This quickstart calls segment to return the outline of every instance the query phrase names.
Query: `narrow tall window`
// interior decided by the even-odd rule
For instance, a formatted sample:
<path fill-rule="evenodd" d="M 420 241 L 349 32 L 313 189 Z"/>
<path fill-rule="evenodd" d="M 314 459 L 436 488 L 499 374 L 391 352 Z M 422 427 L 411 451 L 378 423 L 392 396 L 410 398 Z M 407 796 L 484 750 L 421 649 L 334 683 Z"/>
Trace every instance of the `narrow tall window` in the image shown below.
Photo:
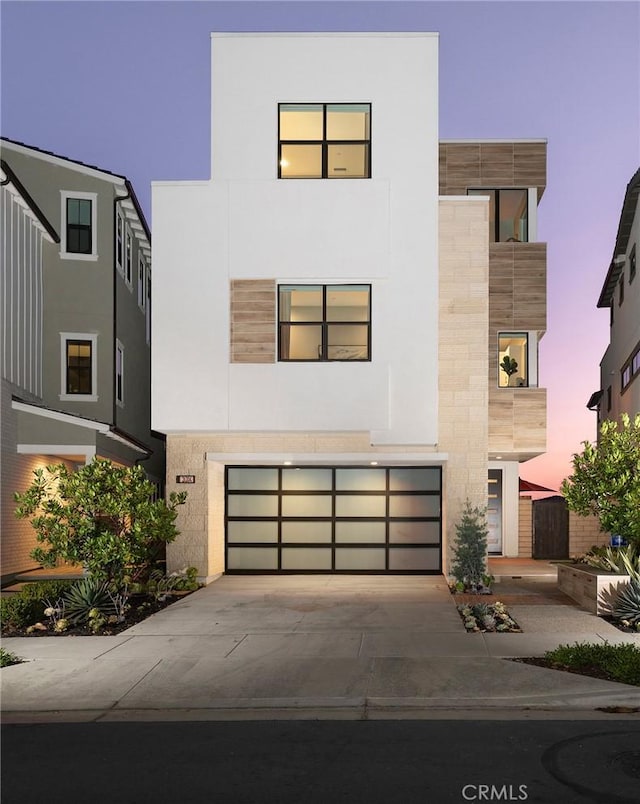
<path fill-rule="evenodd" d="M 92 376 L 93 378 L 92 363 L 93 358 L 92 349 L 92 342 L 83 340 L 66 340 L 66 394 L 74 394 L 91 395 L 93 391 Z"/>
<path fill-rule="evenodd" d="M 525 387 L 529 386 L 528 367 L 528 332 L 500 332 L 498 336 L 498 387 L 502 388 L 511 387 Z"/>
<path fill-rule="evenodd" d="M 115 394 L 117 403 L 123 406 L 123 385 L 124 363 L 124 346 L 118 341 L 116 341 L 115 368 Z"/>
<path fill-rule="evenodd" d="M 116 219 L 116 262 L 118 270 L 122 273 L 123 271 L 123 220 L 121 215 L 118 211 Z"/>
<path fill-rule="evenodd" d="M 468 189 L 468 195 L 488 195 L 490 199 L 490 242 L 528 242 L 528 189 Z"/>
<path fill-rule="evenodd" d="M 619 283 L 619 297 L 618 302 L 619 306 L 623 304 L 624 300 L 624 272 L 621 276 Z"/>
<path fill-rule="evenodd" d="M 634 245 L 630 253 L 629 258 L 629 284 L 634 280 L 636 273 L 636 246 Z"/>
<path fill-rule="evenodd" d="M 341 104 L 279 104 L 279 133 L 278 178 L 369 178 L 371 174 L 371 138 L 370 129 L 371 105 L 367 103 Z"/>
<path fill-rule="evenodd" d="M 143 256 L 139 256 L 138 272 L 137 295 L 138 305 L 144 312 L 146 301 L 146 265 Z"/>
<path fill-rule="evenodd" d="M 131 285 L 132 277 L 132 239 L 131 234 L 127 229 L 126 236 L 125 268 L 125 279 L 127 284 Z"/>
<path fill-rule="evenodd" d="M 92 203 L 91 199 L 73 198 L 66 198 L 66 249 L 68 253 L 85 254 L 92 254 L 93 248 L 92 217 Z"/>
<path fill-rule="evenodd" d="M 370 357 L 371 285 L 298 285 L 300 286 L 279 286 L 279 360 L 284 361 L 370 361 Z"/>

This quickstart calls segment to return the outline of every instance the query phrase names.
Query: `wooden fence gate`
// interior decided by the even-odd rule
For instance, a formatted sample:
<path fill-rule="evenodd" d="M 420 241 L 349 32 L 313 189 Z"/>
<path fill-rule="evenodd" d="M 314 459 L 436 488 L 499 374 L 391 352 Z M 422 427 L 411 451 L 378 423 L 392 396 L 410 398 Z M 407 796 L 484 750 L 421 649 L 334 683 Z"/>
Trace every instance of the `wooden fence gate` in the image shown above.
<path fill-rule="evenodd" d="M 533 545 L 532 554 L 534 559 L 569 559 L 569 514 L 566 501 L 561 495 L 533 501 Z"/>

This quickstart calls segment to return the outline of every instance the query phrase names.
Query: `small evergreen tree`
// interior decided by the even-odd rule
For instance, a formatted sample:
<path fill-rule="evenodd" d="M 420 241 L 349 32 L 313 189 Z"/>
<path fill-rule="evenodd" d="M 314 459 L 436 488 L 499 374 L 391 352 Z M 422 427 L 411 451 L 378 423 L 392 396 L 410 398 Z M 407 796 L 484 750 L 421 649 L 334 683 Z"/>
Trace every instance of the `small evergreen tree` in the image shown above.
<path fill-rule="evenodd" d="M 465 589 L 472 588 L 477 589 L 483 585 L 483 580 L 486 575 L 486 561 L 488 529 L 486 522 L 486 509 L 471 506 L 470 502 L 467 498 L 460 523 L 456 525 L 456 540 L 452 550 L 454 558 L 452 566 L 452 574 L 459 583 L 463 584 Z"/>
<path fill-rule="evenodd" d="M 29 519 L 35 531 L 39 545 L 30 555 L 47 568 L 61 561 L 83 565 L 93 579 L 106 582 L 117 591 L 145 575 L 158 557 L 163 545 L 174 540 L 179 533 L 174 524 L 177 516 L 176 507 L 185 501 L 186 493 L 171 494 L 168 503 L 161 499 L 154 499 L 155 489 L 140 466 L 126 467 L 116 465 L 107 460 L 95 458 L 91 463 L 73 472 L 63 464 L 36 470 L 34 482 L 24 493 L 13 495 L 17 503 L 16 516 L 22 519 Z"/>

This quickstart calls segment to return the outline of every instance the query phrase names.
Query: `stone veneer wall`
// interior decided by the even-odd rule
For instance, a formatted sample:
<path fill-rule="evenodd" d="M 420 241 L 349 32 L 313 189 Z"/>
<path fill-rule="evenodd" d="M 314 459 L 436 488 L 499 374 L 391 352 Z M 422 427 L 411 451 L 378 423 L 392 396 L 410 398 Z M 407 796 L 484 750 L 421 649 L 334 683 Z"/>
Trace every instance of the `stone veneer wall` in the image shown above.
<path fill-rule="evenodd" d="M 533 501 L 531 497 L 519 497 L 518 524 L 518 556 L 524 558 L 532 558 L 533 529 Z"/>
<path fill-rule="evenodd" d="M 571 557 L 578 556 L 585 553 L 594 545 L 605 545 L 609 544 L 610 538 L 610 534 L 604 533 L 600 530 L 598 518 L 592 516 L 586 517 L 582 517 L 571 511 L 569 513 L 569 553 Z"/>
<path fill-rule="evenodd" d="M 446 553 L 443 557 L 445 573 L 451 562 L 451 546 L 456 535 L 455 527 L 467 498 L 473 506 L 486 507 L 488 460 L 488 358 L 486 344 L 488 321 L 488 203 L 466 198 L 440 198 L 439 251 L 440 282 L 439 371 L 439 451 L 448 453 L 449 459 L 445 468 L 443 525 Z"/>

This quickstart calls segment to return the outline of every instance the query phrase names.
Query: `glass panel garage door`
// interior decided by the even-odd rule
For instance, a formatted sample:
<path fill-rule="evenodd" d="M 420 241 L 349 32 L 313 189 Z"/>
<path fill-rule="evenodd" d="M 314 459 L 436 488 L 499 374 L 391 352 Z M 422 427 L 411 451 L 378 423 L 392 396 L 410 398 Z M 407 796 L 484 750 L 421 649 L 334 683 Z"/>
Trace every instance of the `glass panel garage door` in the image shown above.
<path fill-rule="evenodd" d="M 441 573 L 441 468 L 437 467 L 238 467 L 226 469 L 226 572 L 410 573 L 437 574 Z"/>

